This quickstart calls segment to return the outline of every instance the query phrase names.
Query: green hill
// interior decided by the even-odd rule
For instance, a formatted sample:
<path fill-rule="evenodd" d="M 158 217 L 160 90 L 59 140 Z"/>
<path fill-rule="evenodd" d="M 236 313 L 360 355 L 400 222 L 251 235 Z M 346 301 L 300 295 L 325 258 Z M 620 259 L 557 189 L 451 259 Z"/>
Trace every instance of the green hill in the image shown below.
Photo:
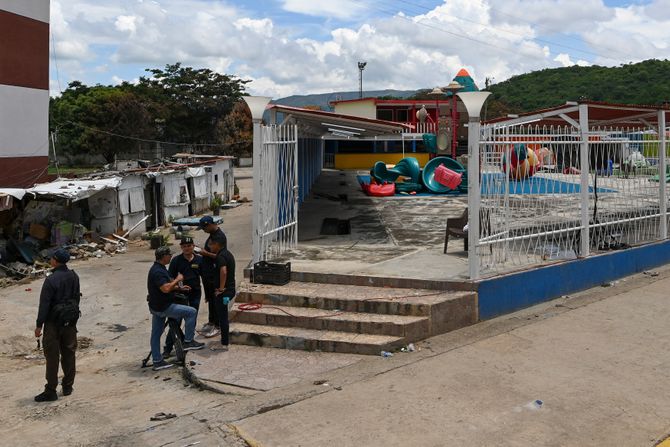
<path fill-rule="evenodd" d="M 503 82 L 490 86 L 489 90 L 493 93 L 488 105 L 488 119 L 506 114 L 523 112 L 550 107 L 581 99 L 618 103 L 639 104 L 660 104 L 670 100 L 670 60 L 648 60 L 638 63 L 612 67 L 593 66 L 585 67 L 576 66 L 541 70 L 513 77 Z"/>

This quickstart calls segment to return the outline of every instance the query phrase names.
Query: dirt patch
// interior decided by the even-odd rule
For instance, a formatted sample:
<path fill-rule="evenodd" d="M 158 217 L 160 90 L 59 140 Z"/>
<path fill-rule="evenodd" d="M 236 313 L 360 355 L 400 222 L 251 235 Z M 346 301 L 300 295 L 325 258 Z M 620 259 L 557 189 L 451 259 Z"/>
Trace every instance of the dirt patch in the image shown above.
<path fill-rule="evenodd" d="M 87 349 L 91 347 L 93 343 L 93 339 L 88 337 L 82 336 L 78 337 L 77 338 L 77 350 L 83 350 Z"/>

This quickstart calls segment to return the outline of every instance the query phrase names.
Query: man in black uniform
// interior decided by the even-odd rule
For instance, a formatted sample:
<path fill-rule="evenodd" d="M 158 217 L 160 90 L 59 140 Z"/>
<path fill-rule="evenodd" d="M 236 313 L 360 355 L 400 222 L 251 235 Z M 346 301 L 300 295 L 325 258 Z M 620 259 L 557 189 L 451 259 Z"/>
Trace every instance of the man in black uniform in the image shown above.
<path fill-rule="evenodd" d="M 200 228 L 210 235 L 199 253 L 203 256 L 202 271 L 203 286 L 205 295 L 205 299 L 208 304 L 208 322 L 198 331 L 206 337 L 213 337 L 220 333 L 219 318 L 217 314 L 217 309 L 214 303 L 215 292 L 215 288 L 214 284 L 216 271 L 216 254 L 210 245 L 213 236 L 222 241 L 224 248 L 227 248 L 227 238 L 223 232 L 214 221 L 212 216 L 203 216 L 200 220 Z"/>
<path fill-rule="evenodd" d="M 196 310 L 196 322 L 201 298 L 201 288 L 200 284 L 201 268 L 203 257 L 194 253 L 194 243 L 192 237 L 185 237 L 181 239 L 180 246 L 183 252 L 171 259 L 168 270 L 169 274 L 172 278 L 176 278 L 179 274 L 183 274 L 183 285 L 190 287 L 190 290 L 185 293 L 188 299 L 188 305 Z M 171 357 L 173 344 L 173 336 L 171 329 L 166 339 L 163 355 L 163 358 Z"/>
<path fill-rule="evenodd" d="M 152 315 L 152 325 L 150 342 L 152 355 L 153 369 L 158 370 L 173 366 L 163 360 L 160 349 L 160 340 L 165 326 L 166 318 L 172 318 L 180 321 L 185 320 L 184 342 L 183 347 L 184 351 L 203 349 L 204 343 L 194 341 L 196 321 L 196 310 L 189 306 L 174 303 L 174 292 L 179 290 L 188 291 L 188 286 L 180 287 L 179 284 L 184 278 L 182 274 L 178 274 L 173 280 L 166 267 L 170 262 L 172 255 L 169 247 L 163 246 L 155 250 L 155 261 L 149 272 L 147 281 L 149 309 Z"/>
<path fill-rule="evenodd" d="M 229 343 L 228 303 L 236 296 L 235 273 L 235 260 L 233 255 L 225 247 L 225 239 L 214 236 L 210 238 L 210 247 L 216 254 L 216 272 L 214 280 L 215 294 L 214 301 L 219 319 L 219 325 L 221 332 L 221 346 L 212 345 L 210 349 L 214 350 L 227 351 Z"/>
<path fill-rule="evenodd" d="M 80 297 L 80 286 L 78 274 L 66 267 L 71 255 L 65 249 L 57 249 L 50 260 L 50 264 L 54 272 L 46 278 L 41 291 L 38 314 L 36 322 L 35 337 L 43 336 L 43 346 L 46 363 L 46 383 L 44 392 L 34 397 L 36 402 L 57 401 L 58 370 L 60 361 L 64 376 L 62 380 L 62 387 L 63 395 L 68 397 L 72 392 L 76 372 L 75 357 L 77 338 L 76 319 L 63 323 L 58 319 L 58 309 L 70 302 L 76 310 L 77 316 Z"/>

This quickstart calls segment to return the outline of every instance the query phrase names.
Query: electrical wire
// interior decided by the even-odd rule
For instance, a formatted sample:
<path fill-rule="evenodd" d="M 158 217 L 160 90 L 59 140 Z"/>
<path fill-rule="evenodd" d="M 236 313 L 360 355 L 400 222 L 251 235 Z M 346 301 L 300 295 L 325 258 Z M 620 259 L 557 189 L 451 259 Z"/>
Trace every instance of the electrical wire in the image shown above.
<path fill-rule="evenodd" d="M 598 53 L 563 44 L 543 38 L 529 36 L 527 34 L 510 30 L 504 29 L 463 17 L 452 14 L 449 16 L 459 20 L 482 26 L 491 30 L 519 36 L 531 40 L 542 43 L 575 51 L 580 53 L 587 54 L 592 56 L 601 57 L 614 61 L 619 62 L 621 59 L 611 58 Z M 433 11 L 433 9 L 416 3 L 405 0 L 396 0 L 394 1 L 421 8 L 425 12 Z M 526 21 L 527 24 L 539 29 L 539 25 Z M 413 13 L 420 14 L 416 11 L 409 11 Z M 485 5 L 483 2 L 479 4 Z"/>

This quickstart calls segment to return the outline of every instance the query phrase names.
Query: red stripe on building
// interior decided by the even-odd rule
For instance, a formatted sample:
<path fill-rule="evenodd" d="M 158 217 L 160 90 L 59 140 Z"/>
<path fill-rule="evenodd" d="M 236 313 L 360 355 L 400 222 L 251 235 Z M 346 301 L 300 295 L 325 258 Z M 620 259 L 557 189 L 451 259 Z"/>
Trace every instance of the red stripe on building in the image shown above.
<path fill-rule="evenodd" d="M 0 10 L 0 84 L 47 90 L 49 89 L 49 24 L 36 20 Z"/>
<path fill-rule="evenodd" d="M 36 183 L 43 182 L 48 179 L 48 156 L 33 156 L 29 157 L 6 157 L 0 158 L 0 186 L 22 188 L 32 187 Z"/>

